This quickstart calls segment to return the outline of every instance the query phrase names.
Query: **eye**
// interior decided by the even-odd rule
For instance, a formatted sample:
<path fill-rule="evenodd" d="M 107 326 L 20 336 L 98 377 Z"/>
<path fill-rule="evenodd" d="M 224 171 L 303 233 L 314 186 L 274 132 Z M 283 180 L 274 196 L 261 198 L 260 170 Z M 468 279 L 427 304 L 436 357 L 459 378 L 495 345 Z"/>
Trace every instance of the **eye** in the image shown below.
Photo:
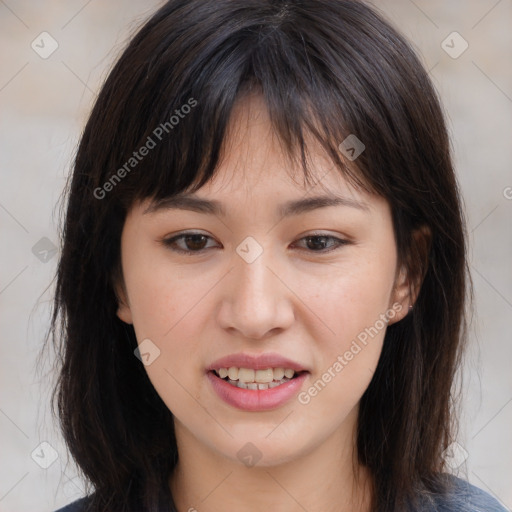
<path fill-rule="evenodd" d="M 200 233 L 187 232 L 189 233 L 183 233 L 161 241 L 167 247 L 176 252 L 191 255 L 194 253 L 200 253 L 209 248 L 206 244 L 208 240 L 213 240 L 210 236 Z M 181 246 L 177 242 L 184 242 Z"/>
<path fill-rule="evenodd" d="M 337 249 L 342 246 L 351 243 L 347 240 L 338 238 L 330 235 L 315 233 L 302 238 L 298 241 L 305 241 L 308 252 L 327 253 Z"/>
<path fill-rule="evenodd" d="M 202 233 L 186 232 L 161 241 L 162 244 L 176 252 L 189 255 L 201 253 L 206 250 L 215 247 L 215 245 L 208 246 L 208 241 L 213 241 L 213 238 Z M 300 239 L 295 245 L 299 242 L 305 241 L 305 250 L 309 252 L 320 253 L 328 253 L 342 246 L 351 243 L 347 240 L 325 234 L 314 233 Z"/>

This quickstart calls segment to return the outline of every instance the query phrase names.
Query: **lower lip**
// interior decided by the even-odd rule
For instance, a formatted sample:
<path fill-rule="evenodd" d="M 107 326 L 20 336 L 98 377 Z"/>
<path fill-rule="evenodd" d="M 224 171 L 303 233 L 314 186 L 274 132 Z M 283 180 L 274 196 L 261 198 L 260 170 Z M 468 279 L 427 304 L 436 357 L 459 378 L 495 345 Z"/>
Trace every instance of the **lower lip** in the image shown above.
<path fill-rule="evenodd" d="M 280 407 L 298 393 L 308 373 L 304 372 L 291 380 L 278 386 L 264 390 L 252 390 L 239 388 L 234 386 L 217 376 L 213 371 L 208 371 L 207 376 L 215 391 L 221 399 L 230 405 L 239 409 L 247 411 L 258 411 L 271 410 Z"/>

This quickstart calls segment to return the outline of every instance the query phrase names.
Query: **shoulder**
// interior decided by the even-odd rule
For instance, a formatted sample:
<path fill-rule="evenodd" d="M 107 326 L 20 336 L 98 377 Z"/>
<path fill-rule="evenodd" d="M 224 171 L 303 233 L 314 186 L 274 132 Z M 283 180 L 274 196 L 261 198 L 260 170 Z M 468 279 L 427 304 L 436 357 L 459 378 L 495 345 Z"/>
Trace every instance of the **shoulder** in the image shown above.
<path fill-rule="evenodd" d="M 85 497 L 77 500 L 55 511 L 56 512 L 86 512 L 87 506 L 90 500 L 90 498 L 89 497 Z"/>
<path fill-rule="evenodd" d="M 456 477 L 446 475 L 450 485 L 449 491 L 443 494 L 440 494 L 434 497 L 435 506 L 432 508 L 432 512 L 508 512 L 506 508 L 499 503 L 496 499 L 486 492 L 466 481 Z"/>

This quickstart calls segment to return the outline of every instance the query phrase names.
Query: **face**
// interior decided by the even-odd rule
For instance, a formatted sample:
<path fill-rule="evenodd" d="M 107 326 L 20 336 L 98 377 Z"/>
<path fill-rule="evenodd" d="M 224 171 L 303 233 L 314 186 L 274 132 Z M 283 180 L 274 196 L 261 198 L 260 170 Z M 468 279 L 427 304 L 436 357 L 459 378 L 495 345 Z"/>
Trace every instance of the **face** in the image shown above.
<path fill-rule="evenodd" d="M 135 204 L 127 216 L 121 242 L 124 288 L 118 314 L 122 320 L 133 325 L 148 375 L 159 395 L 174 415 L 178 445 L 187 440 L 218 457 L 243 465 L 246 454 L 259 457 L 258 465 L 273 465 L 289 461 L 320 447 L 339 435 L 352 436 L 359 402 L 372 377 L 380 355 L 386 326 L 403 318 L 408 310 L 407 281 L 397 267 L 397 256 L 390 209 L 385 199 L 353 189 L 312 143 L 310 147 L 315 184 L 305 186 L 301 169 L 292 170 L 270 130 L 270 123 L 261 99 L 256 96 L 242 100 L 233 113 L 225 156 L 213 181 L 184 200 L 155 205 L 147 201 Z M 327 200 L 311 200 L 321 196 Z"/>

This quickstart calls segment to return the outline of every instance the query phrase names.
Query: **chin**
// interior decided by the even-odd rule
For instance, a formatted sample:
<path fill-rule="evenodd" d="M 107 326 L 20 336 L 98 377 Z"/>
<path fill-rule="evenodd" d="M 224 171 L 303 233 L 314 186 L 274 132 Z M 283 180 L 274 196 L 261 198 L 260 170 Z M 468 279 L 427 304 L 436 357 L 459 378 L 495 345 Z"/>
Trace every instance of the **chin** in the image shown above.
<path fill-rule="evenodd" d="M 302 436 L 294 436 L 287 432 L 285 433 L 286 437 L 276 435 L 273 439 L 274 433 L 268 434 L 272 429 L 265 429 L 265 433 L 257 432 L 256 429 L 246 429 L 237 436 L 233 431 L 233 437 L 221 444 L 214 442 L 215 448 L 226 457 L 237 463 L 250 468 L 255 466 L 260 467 L 274 467 L 290 463 L 308 452 L 308 444 L 311 451 L 314 447 L 315 442 L 308 443 L 306 439 Z"/>

